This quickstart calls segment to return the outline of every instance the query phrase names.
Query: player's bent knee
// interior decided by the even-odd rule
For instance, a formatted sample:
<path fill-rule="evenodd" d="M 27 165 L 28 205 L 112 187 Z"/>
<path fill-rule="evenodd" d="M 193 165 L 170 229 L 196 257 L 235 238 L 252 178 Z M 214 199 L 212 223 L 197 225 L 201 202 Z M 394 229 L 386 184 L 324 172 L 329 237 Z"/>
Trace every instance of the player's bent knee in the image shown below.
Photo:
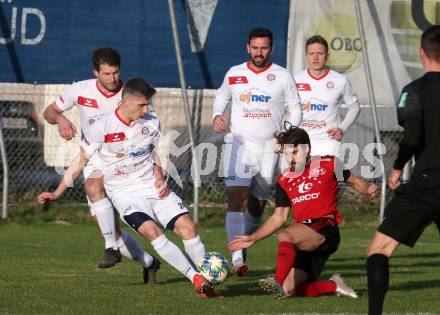
<path fill-rule="evenodd" d="M 163 231 L 153 222 L 155 221 L 146 221 L 139 227 L 138 232 L 150 241 L 152 241 L 157 238 L 163 234 Z"/>
<path fill-rule="evenodd" d="M 390 237 L 386 235 L 379 232 L 376 232 L 375 236 L 369 244 L 367 251 L 367 255 L 368 257 L 374 254 L 381 254 L 390 257 L 399 244 L 397 241 Z"/>
<path fill-rule="evenodd" d="M 146 238 L 150 241 L 154 239 L 163 234 L 162 230 L 158 227 L 154 220 L 148 214 L 141 212 L 134 212 L 130 214 L 122 217 L 129 226 L 130 226 L 140 234 Z"/>
<path fill-rule="evenodd" d="M 87 195 L 92 202 L 96 202 L 98 200 L 102 199 L 106 196 L 104 187 L 99 181 L 91 180 L 87 180 L 84 184 L 85 191 Z"/>
<path fill-rule="evenodd" d="M 277 235 L 277 238 L 278 242 L 293 242 L 292 238 L 291 237 L 288 232 L 283 231 L 281 232 Z"/>

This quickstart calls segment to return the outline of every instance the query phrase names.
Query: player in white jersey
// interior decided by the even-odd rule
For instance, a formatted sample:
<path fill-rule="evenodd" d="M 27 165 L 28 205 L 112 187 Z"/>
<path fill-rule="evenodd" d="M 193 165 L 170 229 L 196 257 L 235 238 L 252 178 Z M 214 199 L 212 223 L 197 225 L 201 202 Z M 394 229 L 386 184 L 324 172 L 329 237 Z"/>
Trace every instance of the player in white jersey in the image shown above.
<path fill-rule="evenodd" d="M 112 113 L 108 113 L 95 123 L 97 127 L 92 129 L 82 141 L 79 160 L 75 161 L 65 173 L 63 178 L 55 192 L 58 197 L 66 190 L 68 181 L 76 179 L 91 157 L 98 153 L 104 175 L 104 183 L 106 191 L 119 213 L 122 220 L 147 239 L 159 255 L 192 282 L 199 297 L 220 297 L 206 280 L 192 267 L 202 259 L 206 252 L 195 225 L 189 216 L 187 208 L 183 206 L 182 200 L 173 192 L 169 191 L 163 176 L 161 166 L 156 163 L 155 156 L 157 142 L 160 132 L 157 116 L 147 113 L 149 103 L 156 90 L 141 78 L 135 78 L 127 81 L 123 89 L 121 106 Z M 163 228 L 174 231 L 183 241 L 185 251 L 192 261 L 188 260 L 178 247 L 167 239 L 163 232 Z"/>
<path fill-rule="evenodd" d="M 67 140 L 72 139 L 77 131 L 75 127 L 62 113 L 75 106 L 79 109 L 81 128 L 84 137 L 95 128 L 94 122 L 108 112 L 112 112 L 119 106 L 121 99 L 122 82 L 119 77 L 120 65 L 120 55 L 114 48 L 100 48 L 94 51 L 92 59 L 93 67 L 93 72 L 96 78 L 75 83 L 59 95 L 54 103 L 50 104 L 45 110 L 44 115 L 47 121 L 52 124 L 57 124 L 60 136 Z M 121 260 L 121 253 L 128 258 L 136 260 L 144 267 L 144 283 L 154 283 L 155 273 L 159 263 L 150 255 L 143 250 L 134 238 L 124 231 L 119 229 L 118 222 L 115 218 L 112 204 L 105 195 L 101 173 L 99 171 L 99 158 L 95 155 L 84 170 L 85 188 L 91 213 L 100 227 L 101 233 L 105 241 L 105 253 L 98 267 L 104 268 L 111 267 Z"/>
<path fill-rule="evenodd" d="M 285 118 L 297 127 L 301 120 L 301 111 L 299 98 L 293 77 L 288 70 L 275 64 L 270 60 L 270 56 L 273 51 L 273 37 L 270 30 L 263 28 L 256 28 L 251 31 L 248 39 L 247 50 L 250 56 L 250 60 L 229 69 L 221 86 L 218 90 L 213 106 L 213 129 L 220 132 L 226 132 L 228 125 L 228 121 L 224 113 L 227 104 L 232 101 L 230 129 L 232 137 L 230 145 L 230 152 L 226 152 L 224 157 L 225 183 L 228 195 L 228 210 L 226 214 L 226 226 L 228 242 L 234 239 L 234 235 L 249 234 L 261 225 L 263 213 L 266 201 L 271 191 L 277 162 L 277 157 L 274 153 L 275 140 L 274 135 L 281 130 Z M 232 252 L 233 271 L 236 275 L 240 276 L 247 272 L 247 267 L 242 250 Z"/>
<path fill-rule="evenodd" d="M 308 39 L 305 46 L 306 52 L 306 58 L 310 67 L 294 75 L 299 95 L 300 95 L 303 114 L 303 119 L 300 126 L 307 131 L 311 140 L 311 155 L 329 156 L 338 156 L 343 135 L 356 119 L 360 111 L 358 100 L 355 92 L 352 87 L 350 82 L 346 76 L 335 71 L 329 68 L 326 64 L 329 55 L 327 42 L 321 35 L 315 35 Z M 346 104 L 349 110 L 341 122 L 341 104 Z"/>

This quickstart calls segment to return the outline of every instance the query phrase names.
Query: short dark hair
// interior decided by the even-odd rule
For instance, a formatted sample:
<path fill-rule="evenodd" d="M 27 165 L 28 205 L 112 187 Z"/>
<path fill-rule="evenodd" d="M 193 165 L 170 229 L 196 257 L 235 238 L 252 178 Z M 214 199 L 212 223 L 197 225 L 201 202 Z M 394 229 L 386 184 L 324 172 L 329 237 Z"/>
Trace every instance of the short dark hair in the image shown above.
<path fill-rule="evenodd" d="M 294 145 L 294 147 L 295 147 L 301 144 L 306 144 L 310 146 L 310 138 L 308 134 L 304 129 L 297 127 L 291 126 L 290 124 L 290 126 L 286 128 L 286 130 L 276 135 L 277 142 L 281 145 L 281 149 L 286 144 Z"/>
<path fill-rule="evenodd" d="M 151 86 L 145 79 L 141 78 L 131 78 L 124 84 L 122 92 L 122 98 L 124 98 L 127 94 L 135 96 L 139 96 L 144 97 L 147 99 L 149 99 L 156 93 L 156 89 Z"/>
<path fill-rule="evenodd" d="M 93 68 L 97 71 L 99 71 L 102 64 L 106 64 L 112 66 L 116 66 L 120 67 L 121 63 L 121 57 L 119 53 L 116 49 L 109 47 L 104 47 L 96 49 L 93 53 L 92 60 Z"/>
<path fill-rule="evenodd" d="M 268 29 L 259 27 L 260 28 L 255 28 L 250 31 L 248 38 L 248 44 L 250 44 L 252 38 L 264 37 L 268 37 L 269 39 L 270 47 L 274 46 L 273 45 L 273 36 L 272 32 Z"/>
<path fill-rule="evenodd" d="M 421 47 L 424 51 L 428 58 L 437 62 L 440 62 L 440 25 L 433 25 L 424 31 L 421 38 Z"/>
<path fill-rule="evenodd" d="M 327 53 L 329 51 L 328 48 L 328 44 L 324 37 L 323 37 L 320 35 L 315 35 L 311 37 L 306 41 L 305 49 L 307 53 L 307 47 L 312 44 L 317 43 L 323 45 L 325 48 Z"/>

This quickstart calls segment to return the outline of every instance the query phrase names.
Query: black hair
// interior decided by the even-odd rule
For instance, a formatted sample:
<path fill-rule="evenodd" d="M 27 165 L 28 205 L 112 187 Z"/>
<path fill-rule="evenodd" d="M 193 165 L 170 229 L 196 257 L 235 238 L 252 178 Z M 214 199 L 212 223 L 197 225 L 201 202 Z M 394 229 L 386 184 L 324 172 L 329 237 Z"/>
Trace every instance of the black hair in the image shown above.
<path fill-rule="evenodd" d="M 284 123 L 285 131 L 279 133 L 275 135 L 277 142 L 281 145 L 281 149 L 283 146 L 287 144 L 294 145 L 294 147 L 298 146 L 300 144 L 306 144 L 310 146 L 311 145 L 310 140 L 310 138 L 308 134 L 304 129 L 298 127 L 292 126 L 290 123 L 286 122 Z"/>
<path fill-rule="evenodd" d="M 320 35 L 315 35 L 311 37 L 306 41 L 305 47 L 306 53 L 307 51 L 307 47 L 312 44 L 316 43 L 320 44 L 324 46 L 326 50 L 327 53 L 328 51 L 328 44 L 324 37 L 323 37 Z"/>
<path fill-rule="evenodd" d="M 119 53 L 116 49 L 109 47 L 104 47 L 96 49 L 93 53 L 92 60 L 92 62 L 94 70 L 98 71 L 99 73 L 100 67 L 101 65 L 106 64 L 112 66 L 116 66 L 120 67 L 121 63 L 121 57 Z"/>
<path fill-rule="evenodd" d="M 142 78 L 131 78 L 124 84 L 122 92 L 122 98 L 128 94 L 131 95 L 145 97 L 146 99 L 150 99 L 156 92 L 156 89 L 151 86 L 147 81 Z"/>
<path fill-rule="evenodd" d="M 272 32 L 269 29 L 265 28 L 258 27 L 251 30 L 248 37 L 248 44 L 250 44 L 252 38 L 267 37 L 269 38 L 270 46 L 271 48 L 273 45 L 273 36 Z"/>
<path fill-rule="evenodd" d="M 433 60 L 437 62 L 440 62 L 440 25 L 433 25 L 424 31 L 421 37 L 421 47 L 424 51 L 428 58 Z"/>

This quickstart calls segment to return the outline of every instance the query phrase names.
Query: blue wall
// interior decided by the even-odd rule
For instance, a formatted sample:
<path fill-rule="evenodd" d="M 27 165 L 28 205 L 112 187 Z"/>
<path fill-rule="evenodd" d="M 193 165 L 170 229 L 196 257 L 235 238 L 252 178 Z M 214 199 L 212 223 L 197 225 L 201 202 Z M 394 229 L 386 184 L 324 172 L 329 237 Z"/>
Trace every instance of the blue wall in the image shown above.
<path fill-rule="evenodd" d="M 119 1 L 109 0 L 77 1 L 57 0 L 1 0 L 0 19 L 0 82 L 53 83 L 67 83 L 92 77 L 90 56 L 95 48 L 103 46 L 111 46 L 117 48 L 122 56 L 122 77 L 142 76 L 158 87 L 178 87 L 179 82 L 167 2 L 163 0 L 133 0 Z M 287 28 L 288 22 L 289 0 L 219 0 L 215 9 L 204 47 L 201 53 L 192 53 L 191 51 L 184 0 L 175 0 L 174 2 L 187 82 L 192 88 L 216 88 L 221 84 L 224 74 L 230 66 L 241 63 L 247 59 L 245 48 L 248 33 L 251 28 L 261 26 L 270 28 L 274 34 L 275 50 L 273 60 L 284 67 L 286 60 Z M 44 23 L 46 28 L 42 29 Z"/>

